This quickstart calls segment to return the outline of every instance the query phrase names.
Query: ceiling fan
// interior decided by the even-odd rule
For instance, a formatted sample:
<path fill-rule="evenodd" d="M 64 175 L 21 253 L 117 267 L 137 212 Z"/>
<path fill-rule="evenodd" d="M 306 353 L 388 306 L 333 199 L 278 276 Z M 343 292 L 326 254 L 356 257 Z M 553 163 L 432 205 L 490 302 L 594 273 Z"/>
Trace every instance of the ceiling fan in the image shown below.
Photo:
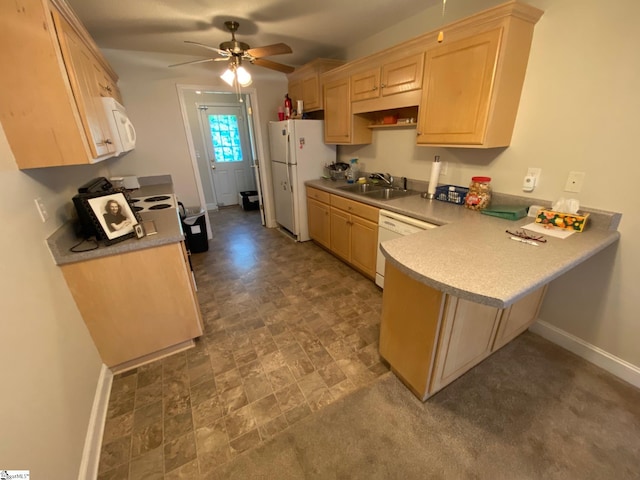
<path fill-rule="evenodd" d="M 232 86 L 235 78 L 241 86 L 248 86 L 251 82 L 251 78 L 249 74 L 242 66 L 242 61 L 245 60 L 252 64 L 278 71 L 284 73 L 290 73 L 294 71 L 293 67 L 262 58 L 269 56 L 292 53 L 291 47 L 283 43 L 279 43 L 261 47 L 251 48 L 248 44 L 236 40 L 235 33 L 239 27 L 239 23 L 235 21 L 227 21 L 223 23 L 230 32 L 232 37 L 230 41 L 220 43 L 219 48 L 212 47 L 201 43 L 190 41 L 184 41 L 187 43 L 199 46 L 216 52 L 222 57 L 218 58 L 210 58 L 192 61 L 171 65 L 170 67 L 202 63 L 213 61 L 228 61 L 228 68 L 224 73 L 221 78 Z"/>

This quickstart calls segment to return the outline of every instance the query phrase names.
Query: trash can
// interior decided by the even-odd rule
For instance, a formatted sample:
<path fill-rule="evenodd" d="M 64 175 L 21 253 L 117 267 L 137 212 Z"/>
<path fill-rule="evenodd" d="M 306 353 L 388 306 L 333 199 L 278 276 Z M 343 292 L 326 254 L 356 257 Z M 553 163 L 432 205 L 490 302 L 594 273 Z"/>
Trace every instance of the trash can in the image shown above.
<path fill-rule="evenodd" d="M 259 208 L 258 193 L 257 191 L 242 191 L 240 193 L 241 201 L 241 205 L 244 210 L 255 210 Z"/>
<path fill-rule="evenodd" d="M 180 216 L 183 230 L 186 236 L 185 241 L 187 249 L 192 253 L 200 253 L 208 250 L 208 242 L 205 217 L 206 211 L 199 207 L 191 207 L 185 208 L 183 204 L 179 202 Z"/>

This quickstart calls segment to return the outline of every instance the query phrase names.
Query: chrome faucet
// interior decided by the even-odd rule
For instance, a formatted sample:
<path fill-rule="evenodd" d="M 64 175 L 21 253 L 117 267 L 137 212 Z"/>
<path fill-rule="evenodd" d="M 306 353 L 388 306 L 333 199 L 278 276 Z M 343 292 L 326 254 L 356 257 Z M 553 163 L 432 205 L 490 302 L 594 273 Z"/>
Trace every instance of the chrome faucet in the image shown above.
<path fill-rule="evenodd" d="M 384 182 L 389 186 L 393 186 L 393 181 L 394 181 L 393 177 L 389 174 L 377 173 L 374 173 L 370 174 L 369 178 L 382 180 Z"/>

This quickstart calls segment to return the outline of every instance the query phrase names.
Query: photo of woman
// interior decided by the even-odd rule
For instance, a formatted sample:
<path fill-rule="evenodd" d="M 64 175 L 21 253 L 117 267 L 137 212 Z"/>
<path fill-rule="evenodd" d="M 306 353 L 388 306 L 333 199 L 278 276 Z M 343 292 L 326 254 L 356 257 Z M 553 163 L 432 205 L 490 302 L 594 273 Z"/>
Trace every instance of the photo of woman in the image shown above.
<path fill-rule="evenodd" d="M 107 201 L 105 208 L 105 212 L 103 216 L 109 230 L 109 231 L 113 232 L 121 230 L 121 229 L 132 225 L 131 220 L 127 219 L 127 217 L 122 214 L 122 208 L 119 203 L 115 200 L 112 199 Z"/>
<path fill-rule="evenodd" d="M 138 221 L 125 197 L 122 193 L 113 193 L 115 194 L 105 195 L 88 199 L 89 204 L 105 235 L 110 240 L 122 237 L 134 231 L 134 226 L 138 224 Z"/>

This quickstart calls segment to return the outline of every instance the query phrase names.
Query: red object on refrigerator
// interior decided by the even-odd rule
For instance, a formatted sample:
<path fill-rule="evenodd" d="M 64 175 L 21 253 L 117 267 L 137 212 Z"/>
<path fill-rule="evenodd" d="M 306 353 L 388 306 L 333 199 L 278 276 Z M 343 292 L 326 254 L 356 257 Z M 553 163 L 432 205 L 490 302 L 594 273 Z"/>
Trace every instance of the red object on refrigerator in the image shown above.
<path fill-rule="evenodd" d="M 291 117 L 292 111 L 292 101 L 288 95 L 289 94 L 285 94 L 285 99 L 284 103 L 285 109 L 285 119 L 289 119 Z"/>

